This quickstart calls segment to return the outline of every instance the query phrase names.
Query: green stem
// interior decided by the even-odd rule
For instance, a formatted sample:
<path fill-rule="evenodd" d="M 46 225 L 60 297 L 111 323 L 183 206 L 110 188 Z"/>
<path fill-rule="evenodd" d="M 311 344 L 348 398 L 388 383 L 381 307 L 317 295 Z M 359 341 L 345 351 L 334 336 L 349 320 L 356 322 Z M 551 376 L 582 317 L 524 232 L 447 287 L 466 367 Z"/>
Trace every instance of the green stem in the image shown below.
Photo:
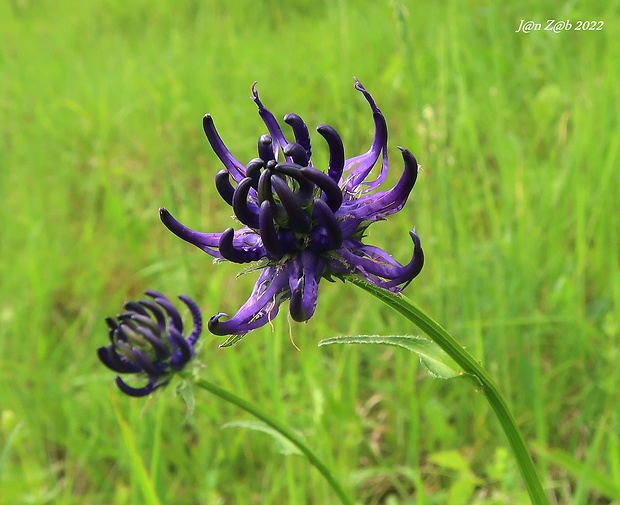
<path fill-rule="evenodd" d="M 303 453 L 314 467 L 320 472 L 344 505 L 353 505 L 353 503 L 341 487 L 329 470 L 306 444 L 299 435 L 289 428 L 258 409 L 256 406 L 208 381 L 201 379 L 194 379 L 193 382 L 196 386 L 201 388 L 228 402 L 233 404 L 251 414 L 278 432 L 287 439 Z"/>
<path fill-rule="evenodd" d="M 430 317 L 419 307 L 402 295 L 389 292 L 370 283 L 355 275 L 346 275 L 344 279 L 372 294 L 405 317 L 421 329 L 434 341 L 468 374 L 475 378 L 478 386 L 483 392 L 498 418 L 503 430 L 514 453 L 520 471 L 533 505 L 548 505 L 549 501 L 544 491 L 523 437 L 510 411 L 505 398 L 486 370 L 439 324 Z"/>

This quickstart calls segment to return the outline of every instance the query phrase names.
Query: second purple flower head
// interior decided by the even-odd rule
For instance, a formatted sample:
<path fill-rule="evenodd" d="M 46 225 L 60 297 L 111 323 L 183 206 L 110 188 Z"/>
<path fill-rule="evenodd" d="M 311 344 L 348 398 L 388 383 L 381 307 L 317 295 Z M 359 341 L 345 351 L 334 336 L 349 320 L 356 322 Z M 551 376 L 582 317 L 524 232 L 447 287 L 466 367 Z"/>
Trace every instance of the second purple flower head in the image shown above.
<path fill-rule="evenodd" d="M 317 130 L 327 143 L 330 155 L 327 173 L 317 169 L 312 162 L 312 151 L 308 127 L 297 114 L 288 114 L 283 118 L 292 130 L 294 141 L 289 142 L 273 114 L 264 107 L 253 85 L 252 95 L 269 133 L 258 138 L 258 156 L 244 165 L 231 154 L 217 132 L 210 114 L 204 117 L 203 125 L 208 141 L 226 169 L 216 173 L 215 182 L 218 192 L 244 226 L 237 230 L 230 228 L 221 233 L 197 232 L 181 224 L 164 208 L 159 209 L 162 221 L 173 233 L 214 257 L 238 263 L 257 263 L 262 269 L 250 297 L 234 316 L 222 321 L 224 313 L 215 314 L 208 323 L 209 330 L 216 335 L 242 335 L 271 321 L 276 315 L 282 302 L 288 299 L 292 318 L 300 322 L 308 320 L 315 313 L 320 278 L 348 274 L 357 274 L 378 286 L 394 291 L 401 291 L 422 269 L 424 258 L 418 235 L 412 230 L 413 253 L 409 264 L 402 265 L 380 248 L 363 243 L 364 232 L 370 224 L 397 212 L 404 206 L 417 178 L 418 162 L 407 149 L 400 147 L 405 167 L 398 182 L 391 189 L 379 190 L 388 173 L 387 128 L 385 118 L 366 89 L 355 79 L 355 89 L 363 94 L 373 113 L 375 135 L 369 150 L 363 154 L 347 159 L 340 135 L 329 125 L 320 125 Z M 375 179 L 367 180 L 380 157 L 382 162 Z"/>

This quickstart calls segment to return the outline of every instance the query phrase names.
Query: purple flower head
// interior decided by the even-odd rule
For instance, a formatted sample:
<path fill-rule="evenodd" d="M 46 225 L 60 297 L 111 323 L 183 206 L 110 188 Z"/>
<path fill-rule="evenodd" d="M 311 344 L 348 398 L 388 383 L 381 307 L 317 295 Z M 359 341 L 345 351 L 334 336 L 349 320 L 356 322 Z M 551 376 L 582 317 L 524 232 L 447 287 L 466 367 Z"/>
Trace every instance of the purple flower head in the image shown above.
<path fill-rule="evenodd" d="M 404 170 L 398 182 L 390 189 L 380 189 L 388 174 L 387 129 L 385 118 L 366 89 L 355 78 L 355 89 L 361 92 L 371 108 L 375 129 L 374 140 L 366 153 L 346 159 L 342 139 L 332 126 L 320 125 L 317 130 L 329 147 L 329 165 L 326 173 L 313 166 L 311 142 L 307 126 L 297 114 L 287 114 L 284 119 L 292 131 L 294 140 L 287 139 L 274 115 L 264 107 L 254 85 L 251 94 L 269 133 L 258 138 L 258 156 L 244 165 L 233 156 L 221 139 L 209 114 L 204 117 L 203 125 L 208 141 L 225 167 L 214 176 L 217 191 L 244 226 L 237 230 L 230 228 L 221 233 L 205 233 L 194 231 L 181 224 L 164 208 L 159 209 L 162 221 L 174 234 L 214 257 L 238 263 L 256 263 L 262 270 L 250 297 L 234 316 L 222 321 L 223 313 L 215 314 L 208 323 L 210 331 L 218 335 L 242 335 L 271 321 L 276 315 L 282 302 L 288 298 L 291 317 L 300 322 L 308 320 L 315 312 L 320 278 L 350 273 L 357 274 L 376 285 L 392 291 L 401 291 L 421 270 L 425 259 L 416 230 L 410 232 L 413 248 L 412 260 L 404 266 L 380 248 L 363 243 L 364 232 L 370 224 L 397 212 L 404 206 L 417 178 L 418 162 L 407 149 L 399 147 L 404 161 Z M 375 179 L 368 180 L 379 159 L 380 165 Z"/>
<path fill-rule="evenodd" d="M 149 395 L 156 389 L 167 384 L 174 373 L 183 369 L 194 356 L 196 343 L 202 330 L 202 319 L 200 310 L 192 299 L 184 295 L 178 296 L 189 309 L 193 319 L 193 327 L 188 337 L 183 335 L 183 321 L 178 311 L 166 297 L 157 291 L 150 290 L 145 292 L 153 300 L 143 299 L 124 303 L 125 311 L 117 316 L 117 320 L 108 317 L 106 321 L 109 328 L 110 345 L 98 348 L 98 356 L 101 362 L 113 371 L 123 374 L 133 374 L 148 381 L 145 385 L 137 389 L 128 385 L 121 377 L 117 376 L 116 383 L 119 389 L 128 395 L 138 397 Z"/>

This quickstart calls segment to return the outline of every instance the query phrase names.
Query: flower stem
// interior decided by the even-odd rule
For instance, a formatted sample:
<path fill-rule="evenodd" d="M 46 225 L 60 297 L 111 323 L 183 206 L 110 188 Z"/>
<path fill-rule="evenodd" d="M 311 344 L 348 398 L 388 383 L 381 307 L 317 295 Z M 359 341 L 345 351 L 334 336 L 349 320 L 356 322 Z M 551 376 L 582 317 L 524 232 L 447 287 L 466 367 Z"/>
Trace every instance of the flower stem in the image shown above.
<path fill-rule="evenodd" d="M 353 505 L 353 503 L 341 487 L 330 471 L 307 445 L 298 434 L 260 410 L 256 406 L 208 381 L 201 379 L 194 379 L 193 382 L 196 386 L 201 388 L 228 402 L 233 404 L 257 418 L 275 430 L 288 440 L 307 457 L 309 461 L 322 475 L 339 498 L 341 503 L 345 505 Z"/>
<path fill-rule="evenodd" d="M 514 454 L 532 504 L 537 505 L 548 505 L 549 501 L 544 491 L 523 437 L 509 408 L 505 398 L 486 370 L 438 323 L 412 302 L 402 295 L 393 293 L 378 287 L 355 275 L 345 275 L 344 279 L 361 288 L 379 299 L 398 312 L 421 329 L 434 341 L 468 374 L 476 380 L 476 387 L 480 388 L 497 416 Z"/>

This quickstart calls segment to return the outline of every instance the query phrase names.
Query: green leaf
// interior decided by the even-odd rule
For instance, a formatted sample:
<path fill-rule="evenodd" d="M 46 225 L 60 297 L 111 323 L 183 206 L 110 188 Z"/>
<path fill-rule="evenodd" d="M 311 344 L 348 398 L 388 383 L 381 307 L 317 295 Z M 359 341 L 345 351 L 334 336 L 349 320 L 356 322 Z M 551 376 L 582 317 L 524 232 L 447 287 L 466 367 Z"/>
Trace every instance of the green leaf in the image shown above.
<path fill-rule="evenodd" d="M 421 361 L 432 375 L 437 378 L 448 379 L 460 376 L 464 374 L 463 370 L 434 342 L 419 336 L 406 335 L 398 336 L 360 335 L 356 336 L 339 336 L 323 340 L 319 342 L 319 346 L 323 346 L 335 344 L 378 344 L 389 345 L 403 348 L 408 350 L 413 353 L 417 354 Z"/>
<path fill-rule="evenodd" d="M 270 436 L 276 441 L 280 453 L 286 455 L 302 455 L 301 451 L 290 441 L 278 431 L 261 421 L 248 420 L 246 421 L 236 421 L 225 423 L 222 427 L 222 429 L 229 428 L 244 428 L 265 433 Z"/>
<path fill-rule="evenodd" d="M 128 455 L 128 465 L 133 473 L 132 482 L 135 482 L 142 495 L 142 503 L 149 505 L 162 505 L 157 494 L 156 486 L 143 460 L 136 437 L 136 430 L 132 429 L 129 423 L 123 416 L 121 410 L 115 400 L 112 403 L 112 408 L 117 420 L 124 445 Z"/>
<path fill-rule="evenodd" d="M 14 424 L 6 441 L 4 446 L 0 452 L 0 478 L 2 477 L 3 471 L 7 464 L 10 452 L 20 430 L 22 429 L 23 423 L 19 422 L 13 423 L 14 414 L 10 411 L 6 410 L 1 413 L 0 421 L 3 421 L 0 425 L 0 432 L 4 431 L 5 425 L 7 429 L 10 424 Z"/>
<path fill-rule="evenodd" d="M 429 461 L 442 468 L 453 470 L 462 474 L 467 473 L 471 473 L 470 465 L 469 463 L 462 454 L 455 450 L 449 450 L 445 451 L 441 451 L 433 453 L 428 456 Z"/>
<path fill-rule="evenodd" d="M 186 411 L 184 421 L 184 423 L 188 423 L 191 419 L 195 411 L 195 407 L 196 403 L 193 389 L 192 382 L 185 380 L 178 382 L 175 388 L 174 393 L 175 396 L 180 396 L 183 400 L 186 406 Z"/>
<path fill-rule="evenodd" d="M 583 477 L 586 472 L 589 475 L 588 484 L 599 493 L 612 500 L 620 500 L 620 484 L 615 481 L 613 477 L 602 471 L 589 468 L 587 464 L 577 459 L 569 453 L 559 448 L 550 449 L 542 444 L 533 443 L 534 452 L 551 463 L 561 468 L 578 479 Z"/>
<path fill-rule="evenodd" d="M 442 469 L 451 470 L 456 473 L 454 481 L 450 485 L 446 505 L 462 505 L 471 503 L 471 499 L 477 486 L 481 485 L 483 481 L 473 473 L 470 466 L 470 462 L 459 452 L 455 450 L 448 450 L 446 451 L 440 451 L 429 455 L 429 461 L 433 463 Z"/>

